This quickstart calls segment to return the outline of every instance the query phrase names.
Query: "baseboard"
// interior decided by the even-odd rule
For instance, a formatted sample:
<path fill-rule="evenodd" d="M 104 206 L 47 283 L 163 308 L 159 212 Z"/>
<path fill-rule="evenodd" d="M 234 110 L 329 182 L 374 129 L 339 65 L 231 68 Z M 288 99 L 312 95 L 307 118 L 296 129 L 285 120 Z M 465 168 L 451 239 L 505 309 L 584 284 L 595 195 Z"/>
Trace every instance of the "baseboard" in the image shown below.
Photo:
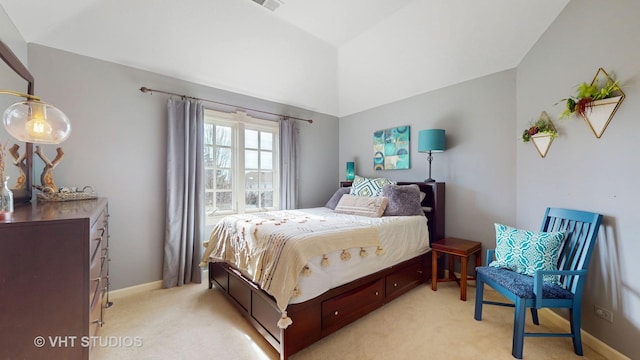
<path fill-rule="evenodd" d="M 110 301 L 116 300 L 120 298 L 128 296 L 142 293 L 147 292 L 154 290 L 161 289 L 163 284 L 163 280 L 160 280 L 151 282 L 137 285 L 125 288 L 114 290 L 109 292 L 109 297 Z M 204 280 L 208 279 L 208 269 L 202 270 L 202 279 Z"/>
<path fill-rule="evenodd" d="M 162 287 L 162 280 L 157 280 L 159 281 L 155 281 L 143 284 L 133 286 L 116 290 L 110 291 L 109 294 L 110 301 L 113 301 L 123 297 L 129 296 L 154 290 L 161 289 Z"/>
<path fill-rule="evenodd" d="M 583 344 L 589 347 L 607 359 L 618 360 L 632 360 L 620 352 L 619 352 L 600 340 L 583 330 L 581 330 L 582 336 Z M 539 309 L 538 314 L 542 323 L 542 321 L 551 323 L 559 327 L 568 328 L 570 325 L 568 320 L 549 309 L 545 308 L 543 309 Z"/>

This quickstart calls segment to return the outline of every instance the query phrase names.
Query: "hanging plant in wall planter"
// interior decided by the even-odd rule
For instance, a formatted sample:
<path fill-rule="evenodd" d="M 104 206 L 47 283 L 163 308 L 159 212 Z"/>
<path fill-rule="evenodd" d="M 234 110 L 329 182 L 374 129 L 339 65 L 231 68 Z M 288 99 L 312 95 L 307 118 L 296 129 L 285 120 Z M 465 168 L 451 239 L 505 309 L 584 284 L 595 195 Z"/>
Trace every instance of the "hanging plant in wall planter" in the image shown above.
<path fill-rule="evenodd" d="M 558 133 L 550 118 L 544 110 L 537 120 L 531 123 L 529 127 L 522 132 L 522 141 L 526 143 L 531 141 L 534 145 L 540 156 L 544 159 L 553 141 L 558 135 Z"/>
<path fill-rule="evenodd" d="M 590 84 L 584 83 L 578 85 L 577 96 L 561 100 L 566 102 L 566 107 L 560 116 L 561 119 L 565 118 L 569 118 L 577 115 L 583 118 L 587 123 L 596 137 L 600 138 L 624 99 L 625 95 L 619 86 L 617 81 L 614 81 L 606 72 L 603 68 L 599 68 L 594 78 Z M 604 74 L 605 82 L 600 82 L 600 76 Z"/>

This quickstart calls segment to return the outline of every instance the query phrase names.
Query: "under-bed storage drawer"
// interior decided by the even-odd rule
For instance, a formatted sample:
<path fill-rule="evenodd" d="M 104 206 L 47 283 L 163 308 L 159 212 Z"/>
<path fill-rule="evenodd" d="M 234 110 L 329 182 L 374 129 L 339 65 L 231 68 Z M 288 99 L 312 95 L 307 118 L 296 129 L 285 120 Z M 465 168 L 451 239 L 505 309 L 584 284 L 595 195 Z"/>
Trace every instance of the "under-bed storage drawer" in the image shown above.
<path fill-rule="evenodd" d="M 231 296 L 243 307 L 245 311 L 249 312 L 251 308 L 251 290 L 247 284 L 237 275 L 233 273 L 229 273 L 228 281 L 229 281 L 228 291 Z"/>
<path fill-rule="evenodd" d="M 392 273 L 386 276 L 386 300 L 388 301 L 406 292 L 422 282 L 423 282 L 423 273 L 424 267 L 422 261 L 418 260 L 419 261 L 413 261 L 398 269 Z"/>
<path fill-rule="evenodd" d="M 280 319 L 280 315 L 278 311 L 274 311 L 274 305 L 270 302 L 261 296 L 260 296 L 256 290 L 252 295 L 251 310 L 251 316 L 263 326 L 269 333 L 272 337 L 278 341 L 281 341 L 280 336 L 280 330 L 277 325 L 277 324 Z"/>
<path fill-rule="evenodd" d="M 355 289 L 341 296 L 327 300 L 322 303 L 322 334 L 326 335 L 359 318 L 373 310 L 381 306 L 384 302 L 384 283 L 382 279 L 373 282 Z"/>

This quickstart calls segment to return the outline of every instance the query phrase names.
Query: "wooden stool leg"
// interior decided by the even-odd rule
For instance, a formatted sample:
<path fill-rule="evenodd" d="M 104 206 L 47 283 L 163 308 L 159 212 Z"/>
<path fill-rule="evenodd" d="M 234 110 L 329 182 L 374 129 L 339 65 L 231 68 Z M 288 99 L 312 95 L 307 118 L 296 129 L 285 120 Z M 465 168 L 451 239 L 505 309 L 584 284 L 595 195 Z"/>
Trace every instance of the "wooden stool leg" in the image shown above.
<path fill-rule="evenodd" d="M 448 275 L 449 280 L 455 280 L 454 269 L 454 256 L 450 254 L 448 254 L 448 267 L 449 277 Z"/>
<path fill-rule="evenodd" d="M 461 256 L 461 285 L 460 283 L 461 288 L 461 292 L 460 299 L 464 301 L 466 301 L 466 295 L 467 277 L 468 279 L 467 271 L 467 267 L 468 257 L 464 256 Z"/>
<path fill-rule="evenodd" d="M 433 291 L 437 291 L 437 276 L 438 278 L 437 271 L 437 251 L 432 249 L 432 289 Z"/>

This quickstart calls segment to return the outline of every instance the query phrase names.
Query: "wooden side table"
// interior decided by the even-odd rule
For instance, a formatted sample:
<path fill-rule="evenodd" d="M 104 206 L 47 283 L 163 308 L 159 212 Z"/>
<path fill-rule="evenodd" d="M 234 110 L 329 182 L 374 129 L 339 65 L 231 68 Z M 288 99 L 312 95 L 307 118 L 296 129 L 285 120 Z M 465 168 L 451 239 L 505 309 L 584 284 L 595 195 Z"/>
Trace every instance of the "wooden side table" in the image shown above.
<path fill-rule="evenodd" d="M 475 280 L 475 276 L 468 276 L 467 269 L 468 257 L 475 254 L 476 266 L 481 266 L 481 243 L 479 242 L 456 238 L 448 237 L 432 243 L 431 245 L 432 251 L 432 290 L 437 292 L 437 281 L 441 282 L 456 281 L 460 287 L 460 299 L 466 302 L 466 292 L 467 280 Z M 438 279 L 437 270 L 437 261 L 438 253 L 448 254 L 448 278 Z M 454 257 L 459 257 L 461 264 L 461 274 L 460 279 L 456 278 L 454 271 Z"/>

